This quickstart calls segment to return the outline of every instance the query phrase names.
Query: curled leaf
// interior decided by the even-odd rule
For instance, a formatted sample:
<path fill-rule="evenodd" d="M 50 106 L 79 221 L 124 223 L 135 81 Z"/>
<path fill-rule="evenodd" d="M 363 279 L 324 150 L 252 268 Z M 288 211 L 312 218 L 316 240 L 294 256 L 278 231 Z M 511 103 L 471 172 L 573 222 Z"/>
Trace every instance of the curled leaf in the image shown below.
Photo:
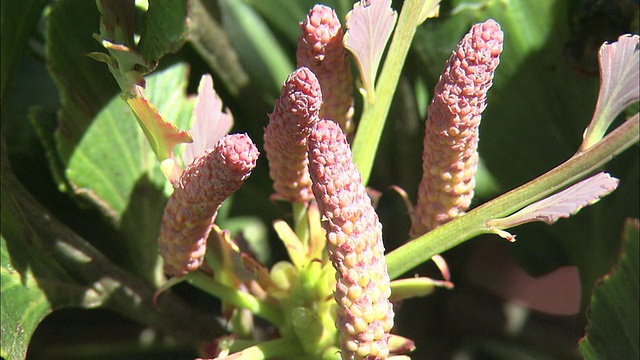
<path fill-rule="evenodd" d="M 619 180 L 601 171 L 600 173 L 573 185 L 566 189 L 530 205 L 507 217 L 503 218 L 488 220 L 486 224 L 492 231 L 503 237 L 506 235 L 508 240 L 513 240 L 513 235 L 501 230 L 508 228 L 527 223 L 537 221 L 541 221 L 550 225 L 554 223 L 560 218 L 566 218 L 577 213 L 581 209 L 596 202 L 616 189 L 619 182 Z"/>
<path fill-rule="evenodd" d="M 204 154 L 205 150 L 213 148 L 220 139 L 230 131 L 233 125 L 233 117 L 229 111 L 223 112 L 223 106 L 222 101 L 213 88 L 213 81 L 211 75 L 205 74 L 201 79 L 198 90 L 197 102 L 193 112 L 192 120 L 192 127 L 190 131 L 193 142 L 186 146 L 182 158 L 185 165 L 190 164 L 195 158 Z"/>
<path fill-rule="evenodd" d="M 308 264 L 305 258 L 305 251 L 304 246 L 298 237 L 295 233 L 289 226 L 287 223 L 281 220 L 276 220 L 273 225 L 275 230 L 285 246 L 293 264 L 299 269 Z"/>
<path fill-rule="evenodd" d="M 421 8 L 418 23 L 419 24 L 423 23 L 426 19 L 430 18 L 434 18 L 439 16 L 439 6 L 440 0 L 433 0 L 429 1 L 424 1 Z"/>
<path fill-rule="evenodd" d="M 390 299 L 391 302 L 417 297 L 422 297 L 433 293 L 436 287 L 443 287 L 449 289 L 453 289 L 454 284 L 449 281 L 438 280 L 425 277 L 418 277 L 414 278 L 410 278 L 395 280 L 390 283 L 392 293 Z"/>
<path fill-rule="evenodd" d="M 173 124 L 165 120 L 154 106 L 146 99 L 142 96 L 131 96 L 124 99 L 133 111 L 151 147 L 161 164 L 162 171 L 169 180 L 173 183 L 179 178 L 181 172 L 173 156 L 173 148 L 180 143 L 188 143 L 192 141 L 191 135 L 187 132 L 179 129 Z"/>
<path fill-rule="evenodd" d="M 640 88 L 639 67 L 640 51 L 639 46 L 640 36 L 627 34 L 619 37 L 617 42 L 602 45 L 599 52 L 600 74 L 600 89 L 596 108 L 592 119 L 583 136 L 583 142 L 579 150 L 583 151 L 597 143 L 604 135 L 607 129 L 615 119 L 626 107 L 640 99 Z"/>
<path fill-rule="evenodd" d="M 392 9 L 390 0 L 384 0 L 370 1 L 362 0 L 355 3 L 353 8 L 346 16 L 346 30 L 343 40 L 344 47 L 352 53 L 359 69 L 364 91 L 370 103 L 374 102 L 375 79 L 383 52 L 397 20 L 397 13 Z"/>

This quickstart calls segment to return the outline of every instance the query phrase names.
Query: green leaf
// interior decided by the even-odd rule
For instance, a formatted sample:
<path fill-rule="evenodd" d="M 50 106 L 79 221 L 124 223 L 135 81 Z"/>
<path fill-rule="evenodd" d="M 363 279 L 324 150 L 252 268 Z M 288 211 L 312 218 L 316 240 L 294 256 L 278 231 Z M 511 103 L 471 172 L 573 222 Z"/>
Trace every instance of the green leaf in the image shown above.
<path fill-rule="evenodd" d="M 1 356 L 6 359 L 24 359 L 30 339 L 39 323 L 51 310 L 51 306 L 43 290 L 38 287 L 37 281 L 29 269 L 23 272 L 18 271 L 13 266 L 4 236 L 1 236 L 1 261 L 0 276 L 2 284 L 1 300 L 0 304 L 1 310 L 2 343 Z"/>
<path fill-rule="evenodd" d="M 308 13 L 319 1 L 313 0 L 300 0 L 296 1 L 284 0 L 245 0 L 245 2 L 261 14 L 273 29 L 286 37 L 287 42 L 295 45 L 300 34 L 300 23 L 304 20 Z M 349 0 L 328 0 L 321 3 L 335 10 L 341 20 L 344 25 L 344 19 L 348 11 L 352 9 L 353 5 L 353 1 Z"/>
<path fill-rule="evenodd" d="M 12 76 L 16 72 L 15 67 L 18 63 L 24 47 L 27 38 L 32 31 L 40 17 L 46 2 L 45 0 L 38 0 L 36 1 L 3 1 L 1 5 L 1 45 L 2 49 L 0 55 L 2 66 L 0 70 L 2 102 L 4 104 L 6 92 Z"/>
<path fill-rule="evenodd" d="M 163 207 L 171 188 L 160 170 L 160 165 L 129 107 L 120 97 L 115 97 L 97 116 L 70 158 L 66 174 L 74 192 L 92 201 L 124 234 L 127 239 L 124 244 L 126 257 L 123 263 L 131 270 L 148 278 L 154 273 L 157 259 L 156 242 Z M 187 68 L 184 64 L 180 64 L 149 76 L 145 93 L 150 103 L 158 105 L 158 110 L 166 119 L 182 129 L 188 129 L 194 102 L 186 97 Z"/>
<path fill-rule="evenodd" d="M 47 61 L 51 75 L 57 85 L 60 94 L 62 106 L 59 113 L 59 125 L 55 135 L 59 154 L 63 162 L 66 163 L 94 117 L 111 98 L 121 91 L 107 67 L 85 55 L 94 52 L 104 52 L 102 46 L 93 38 L 93 34 L 99 32 L 100 14 L 94 2 L 83 0 L 61 0 L 53 3 L 47 17 L 45 37 Z"/>
<path fill-rule="evenodd" d="M 146 18 L 145 27 L 138 45 L 139 52 L 149 61 L 157 61 L 163 56 L 168 53 L 175 53 L 181 48 L 185 41 L 186 35 L 186 1 L 166 0 L 150 0 Z"/>
<path fill-rule="evenodd" d="M 640 335 L 638 322 L 639 312 L 638 308 L 639 298 L 639 256 L 640 222 L 636 219 L 626 221 L 623 242 L 623 249 L 615 269 L 609 274 L 604 276 L 594 291 L 591 301 L 590 311 L 588 315 L 589 321 L 586 331 L 586 336 L 580 341 L 580 350 L 585 359 L 636 359 L 640 357 L 639 340 Z"/>
<path fill-rule="evenodd" d="M 69 160 L 67 175 L 74 187 L 75 191 L 93 200 L 108 216 L 117 221 L 127 207 L 135 183 L 141 175 L 150 172 L 151 178 L 160 184 L 164 181 L 158 176 L 159 165 L 143 133 L 139 128 L 134 116 L 121 97 L 115 97 L 98 115 Z M 193 105 L 192 100 L 186 98 L 186 66 L 181 64 L 148 77 L 146 93 L 149 103 L 159 104 L 158 111 L 169 121 L 180 128 L 188 127 Z"/>
<path fill-rule="evenodd" d="M 229 0 L 222 0 L 220 4 L 224 28 L 241 58 L 246 69 L 250 72 L 252 77 L 256 80 L 274 97 L 278 97 L 280 93 L 282 84 L 293 70 L 294 66 L 284 52 L 273 33 L 253 9 L 241 1 Z"/>
<path fill-rule="evenodd" d="M 209 8 L 199 0 L 193 0 L 188 2 L 188 15 L 190 23 L 190 29 L 187 40 L 192 44 L 195 49 L 221 80 L 225 87 L 234 95 L 238 95 L 241 88 L 246 87 L 249 81 L 249 76 L 238 60 L 238 55 L 233 48 L 230 39 L 222 29 L 222 25 L 212 14 Z"/>
<path fill-rule="evenodd" d="M 159 329 L 189 343 L 219 337 L 223 331 L 211 314 L 196 311 L 190 306 L 171 294 L 166 294 L 152 306 L 156 289 L 149 282 L 117 266 L 84 239 L 60 222 L 28 193 L 12 172 L 6 155 L 7 151 L 2 139 L 2 174 L 1 189 L 2 193 L 1 220 L 2 237 L 10 260 L 10 266 L 21 275 L 22 284 L 28 283 L 28 276 L 32 275 L 54 309 L 70 306 L 88 308 L 104 307 L 116 311 L 133 320 Z M 3 272 L 2 311 L 3 341 L 6 329 L 16 329 L 21 319 L 3 318 L 9 313 L 4 311 L 6 305 L 12 303 L 12 299 L 5 301 L 5 281 Z M 2 262 L 4 270 L 5 254 L 3 240 Z"/>

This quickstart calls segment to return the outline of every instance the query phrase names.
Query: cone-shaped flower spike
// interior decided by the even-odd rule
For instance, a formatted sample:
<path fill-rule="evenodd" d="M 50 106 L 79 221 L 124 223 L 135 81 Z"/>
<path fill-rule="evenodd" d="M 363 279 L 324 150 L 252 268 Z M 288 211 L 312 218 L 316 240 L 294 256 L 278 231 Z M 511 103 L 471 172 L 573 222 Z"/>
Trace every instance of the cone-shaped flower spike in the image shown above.
<path fill-rule="evenodd" d="M 486 94 L 492 83 L 495 70 L 498 64 L 503 42 L 503 34 L 497 21 L 490 19 L 483 23 L 476 24 L 462 40 L 446 64 L 444 72 L 436 85 L 433 98 L 428 108 L 424 141 L 423 160 L 423 175 L 419 188 L 411 232 L 411 236 L 418 236 L 439 226 L 464 213 L 468 208 L 474 193 L 475 180 L 478 158 L 477 148 L 479 139 L 478 132 L 482 112 L 485 108 Z"/>
<path fill-rule="evenodd" d="M 337 123 L 327 120 L 321 120 L 309 137 L 309 165 L 313 191 L 324 220 L 323 225 L 327 234 L 327 248 L 330 259 L 336 269 L 337 287 L 334 295 L 338 305 L 337 326 L 340 333 L 341 350 L 343 359 L 384 359 L 389 353 L 388 344 L 389 332 L 393 325 L 393 312 L 392 305 L 389 301 L 390 291 L 389 279 L 386 266 L 382 238 L 382 228 L 363 184 L 361 176 L 352 160 L 352 154 L 345 135 Z"/>
<path fill-rule="evenodd" d="M 297 55 L 297 67 L 305 66 L 314 72 L 320 83 L 324 99 L 320 112 L 320 118 L 331 119 L 339 123 L 343 130 L 348 134 L 354 132 L 352 120 L 353 112 L 353 93 L 352 76 L 350 70 L 350 65 L 346 50 L 343 46 L 343 31 L 339 19 L 334 10 L 324 5 L 315 5 L 309 12 L 306 18 L 301 24 L 301 33 L 298 40 Z"/>
<path fill-rule="evenodd" d="M 305 202 L 312 199 L 311 184 L 309 177 L 307 151 L 307 139 L 311 129 L 318 120 L 318 116 L 322 100 L 322 95 L 318 81 L 313 72 L 305 67 L 301 67 L 292 73 L 282 86 L 282 95 L 276 100 L 274 110 L 269 116 L 270 121 L 265 129 L 264 140 L 264 145 L 270 168 L 270 176 L 274 181 L 275 197 L 284 200 L 292 202 Z"/>
<path fill-rule="evenodd" d="M 208 150 L 186 167 L 165 207 L 159 237 L 159 250 L 164 262 L 164 272 L 171 276 L 182 276 L 197 269 L 202 263 L 206 248 L 206 241 L 217 212 L 222 202 L 237 190 L 255 167 L 259 153 L 256 146 L 246 134 L 234 134 L 223 137 L 214 148 Z"/>

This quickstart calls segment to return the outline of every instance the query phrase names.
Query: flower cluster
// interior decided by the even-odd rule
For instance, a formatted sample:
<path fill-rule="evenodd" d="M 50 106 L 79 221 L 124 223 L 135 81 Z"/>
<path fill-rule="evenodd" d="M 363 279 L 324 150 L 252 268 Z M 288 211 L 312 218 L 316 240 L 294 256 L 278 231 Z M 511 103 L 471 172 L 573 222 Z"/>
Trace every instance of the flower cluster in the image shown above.
<path fill-rule="evenodd" d="M 352 78 L 348 56 L 346 51 L 342 44 L 343 38 L 343 31 L 338 17 L 333 9 L 323 5 L 315 5 L 309 12 L 306 18 L 301 24 L 301 33 L 298 40 L 297 54 L 297 67 L 308 67 L 317 77 L 321 87 L 324 99 L 320 112 L 320 118 L 331 119 L 339 123 L 343 130 L 348 134 L 352 133 L 354 127 L 352 121 L 353 111 Z"/>
<path fill-rule="evenodd" d="M 165 207 L 159 237 L 159 250 L 164 262 L 164 272 L 171 276 L 182 276 L 198 268 L 202 263 L 206 248 L 206 241 L 217 212 L 222 202 L 239 188 L 255 167 L 259 152 L 252 140 L 245 134 L 231 134 L 221 139 L 214 148 L 208 150 L 186 167 Z"/>
<path fill-rule="evenodd" d="M 308 170 L 307 147 L 307 139 L 313 125 L 317 122 L 322 100 L 322 94 L 318 80 L 312 71 L 305 67 L 301 67 L 289 75 L 282 87 L 282 95 L 276 100 L 274 110 L 269 116 L 269 123 L 265 129 L 264 144 L 270 168 L 270 175 L 273 180 L 277 198 L 291 202 L 307 202 L 313 198 Z"/>
<path fill-rule="evenodd" d="M 428 108 L 428 116 L 425 126 L 423 158 L 423 175 L 419 188 L 411 232 L 411 236 L 418 236 L 439 226 L 464 213 L 469 207 L 474 191 L 478 156 L 477 149 L 479 137 L 478 132 L 482 112 L 486 106 L 486 94 L 492 83 L 495 70 L 499 63 L 499 56 L 502 50 L 503 34 L 497 21 L 490 19 L 483 23 L 476 24 L 462 40 L 447 62 L 444 71 L 435 87 L 434 96 Z"/>
<path fill-rule="evenodd" d="M 359 173 L 352 159 L 352 154 L 345 135 L 336 123 L 326 120 L 320 120 L 309 138 L 309 165 L 313 191 L 324 219 L 323 226 L 327 233 L 327 251 L 336 271 L 337 286 L 334 295 L 338 305 L 337 327 L 340 332 L 340 342 L 343 359 L 372 359 L 385 358 L 389 353 L 388 345 L 389 333 L 393 325 L 394 313 L 389 298 L 391 292 L 384 254 L 384 246 L 382 240 L 382 227 L 374 210 Z"/>

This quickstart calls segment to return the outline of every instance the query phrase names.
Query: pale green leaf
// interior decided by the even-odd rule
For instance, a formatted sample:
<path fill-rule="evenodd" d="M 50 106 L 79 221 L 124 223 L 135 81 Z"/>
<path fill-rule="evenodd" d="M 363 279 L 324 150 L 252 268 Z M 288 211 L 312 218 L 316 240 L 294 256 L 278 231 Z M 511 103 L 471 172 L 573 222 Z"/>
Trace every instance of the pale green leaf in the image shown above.
<path fill-rule="evenodd" d="M 51 310 L 51 306 L 43 290 L 39 288 L 36 280 L 31 271 L 27 269 L 21 273 L 13 266 L 4 236 L 1 236 L 1 274 L 2 288 L 0 305 L 2 336 L 1 356 L 6 359 L 24 359 L 28 348 L 29 342 L 38 324 Z"/>
<path fill-rule="evenodd" d="M 596 288 L 591 299 L 590 312 L 588 313 L 589 323 L 586 330 L 586 336 L 580 341 L 580 350 L 585 359 L 596 359 L 600 360 L 617 359 L 636 359 L 640 357 L 639 342 L 640 335 L 638 319 L 639 315 L 639 262 L 638 258 L 639 250 L 639 238 L 640 223 L 636 220 L 628 220 L 625 228 L 623 249 L 616 267 L 611 273 L 604 276 Z"/>

